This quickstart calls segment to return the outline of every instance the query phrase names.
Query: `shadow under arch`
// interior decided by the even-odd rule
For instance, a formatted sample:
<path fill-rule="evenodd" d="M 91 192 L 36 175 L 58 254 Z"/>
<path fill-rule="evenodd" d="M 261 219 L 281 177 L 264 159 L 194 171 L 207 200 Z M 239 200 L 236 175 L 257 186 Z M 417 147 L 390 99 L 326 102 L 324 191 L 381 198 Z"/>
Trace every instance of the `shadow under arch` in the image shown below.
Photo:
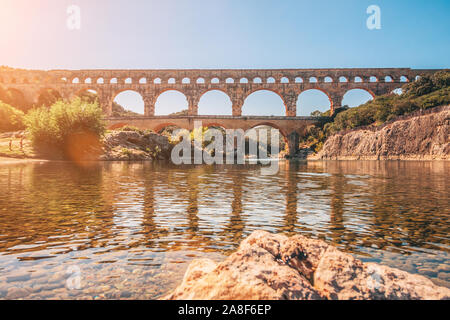
<path fill-rule="evenodd" d="M 171 122 L 164 122 L 166 123 L 159 124 L 152 128 L 151 129 L 156 133 L 161 133 L 167 129 L 168 128 L 172 127 L 176 129 L 180 129 L 190 131 L 189 129 L 181 126 L 175 123 Z"/>
<path fill-rule="evenodd" d="M 279 145 L 279 152 L 284 151 L 288 153 L 289 153 L 289 142 L 288 135 L 285 131 L 275 124 L 274 124 L 269 121 L 265 121 L 267 122 L 261 122 L 255 125 L 250 126 L 246 131 L 245 129 L 246 134 L 249 130 L 253 129 L 257 129 L 259 127 L 264 127 L 264 126 L 273 128 L 278 130 L 282 139 L 282 143 L 283 141 L 285 146 Z M 267 134 L 268 140 L 270 136 L 270 133 Z"/>

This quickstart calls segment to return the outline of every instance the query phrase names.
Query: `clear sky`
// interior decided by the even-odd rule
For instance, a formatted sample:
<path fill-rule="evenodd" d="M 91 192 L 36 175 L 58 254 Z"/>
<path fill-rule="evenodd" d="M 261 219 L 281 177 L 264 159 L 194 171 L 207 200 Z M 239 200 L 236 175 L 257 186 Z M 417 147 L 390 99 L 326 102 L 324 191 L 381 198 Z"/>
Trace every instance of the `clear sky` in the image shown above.
<path fill-rule="evenodd" d="M 417 0 L 343 0 L 339 1 L 263 0 L 162 0 L 0 0 L 0 65 L 33 69 L 138 68 L 316 68 L 339 67 L 383 67 L 448 68 L 450 64 L 450 0 L 421 1 Z M 284 114 L 278 96 L 263 92 L 249 97 L 244 107 L 244 114 Z M 169 93 L 158 100 L 157 113 L 165 113 L 182 110 L 185 100 L 174 93 Z M 327 100 L 317 94 L 307 92 L 299 98 L 300 114 L 307 114 L 322 105 L 326 108 Z M 213 113 L 229 103 L 223 95 L 212 93 L 201 100 L 200 109 L 204 113 Z M 377 4 L 381 10 L 381 30 L 369 30 L 366 25 L 368 5 Z M 73 4 L 81 8 L 81 30 L 70 30 L 67 26 L 67 7 Z M 364 100 L 364 94 L 353 92 L 346 96 L 346 104 L 355 105 Z M 138 110 L 141 102 L 126 94 L 117 100 Z M 231 114 L 231 107 L 223 113 Z"/>

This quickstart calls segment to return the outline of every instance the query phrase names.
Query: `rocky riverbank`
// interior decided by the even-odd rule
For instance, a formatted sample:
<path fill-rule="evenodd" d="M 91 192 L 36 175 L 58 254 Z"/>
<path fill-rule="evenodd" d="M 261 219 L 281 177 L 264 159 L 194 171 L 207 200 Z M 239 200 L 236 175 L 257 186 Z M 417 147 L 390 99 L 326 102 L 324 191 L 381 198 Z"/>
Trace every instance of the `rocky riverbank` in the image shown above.
<path fill-rule="evenodd" d="M 122 131 L 111 131 L 105 135 L 103 143 L 103 153 L 100 157 L 100 160 L 114 161 L 129 160 L 148 160 L 157 159 L 159 160 L 170 159 L 170 153 L 173 147 L 170 143 L 168 137 L 163 135 L 150 132 L 141 132 L 136 130 Z"/>
<path fill-rule="evenodd" d="M 182 282 L 166 299 L 196 299 L 213 300 L 232 299 L 267 300 L 290 299 L 336 299 L 340 300 L 355 299 L 450 299 L 450 289 L 438 286 L 425 277 L 408 273 L 397 269 L 373 263 L 364 263 L 349 254 L 340 251 L 323 241 L 311 239 L 298 235 L 289 238 L 282 235 L 271 234 L 263 231 L 256 231 L 242 242 L 238 250 L 220 264 L 208 259 L 194 260 L 189 267 Z"/>
<path fill-rule="evenodd" d="M 450 106 L 437 108 L 434 112 L 427 114 L 415 116 L 395 121 L 378 128 L 369 128 L 356 130 L 345 133 L 339 133 L 332 136 L 327 139 L 321 151 L 316 155 L 307 157 L 308 159 L 315 160 L 450 160 Z"/>

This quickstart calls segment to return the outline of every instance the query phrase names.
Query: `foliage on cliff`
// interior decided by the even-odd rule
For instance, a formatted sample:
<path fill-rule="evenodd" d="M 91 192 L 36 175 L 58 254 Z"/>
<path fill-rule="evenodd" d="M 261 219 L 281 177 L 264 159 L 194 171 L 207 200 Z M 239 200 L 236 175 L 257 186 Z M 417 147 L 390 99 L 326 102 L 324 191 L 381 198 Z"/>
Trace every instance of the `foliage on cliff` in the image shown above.
<path fill-rule="evenodd" d="M 1 101 L 0 102 L 0 132 L 7 132 L 21 130 L 25 128 L 23 121 L 24 114 L 22 111 L 15 108 Z"/>
<path fill-rule="evenodd" d="M 450 103 L 450 71 L 440 71 L 430 76 L 425 76 L 402 87 L 402 93 L 398 94 L 392 93 L 377 97 L 375 99 L 355 108 L 349 108 L 346 106 L 337 110 L 329 122 L 310 128 L 307 134 L 301 143 L 313 149 L 317 152 L 322 148 L 323 144 L 328 137 L 340 131 L 371 125 L 375 126 L 380 125 L 395 118 L 418 110 L 422 110 Z M 324 116 L 329 116 L 329 111 L 320 114 Z"/>
<path fill-rule="evenodd" d="M 58 101 L 49 108 L 44 107 L 31 110 L 25 117 L 25 121 L 29 135 L 34 147 L 40 149 L 45 149 L 52 152 L 56 152 L 66 158 L 73 159 L 89 151 L 100 146 L 100 137 L 105 133 L 105 126 L 102 117 L 102 112 L 97 103 L 89 103 L 79 98 L 77 98 L 69 102 Z"/>

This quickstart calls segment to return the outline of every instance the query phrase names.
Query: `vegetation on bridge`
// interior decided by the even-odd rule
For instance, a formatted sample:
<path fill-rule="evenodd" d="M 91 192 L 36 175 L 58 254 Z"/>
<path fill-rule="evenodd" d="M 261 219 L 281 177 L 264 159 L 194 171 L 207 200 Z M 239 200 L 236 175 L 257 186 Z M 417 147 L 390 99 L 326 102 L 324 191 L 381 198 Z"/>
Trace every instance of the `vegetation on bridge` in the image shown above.
<path fill-rule="evenodd" d="M 365 126 L 378 126 L 394 119 L 399 116 L 408 114 L 418 110 L 422 110 L 450 103 L 450 71 L 439 71 L 429 77 L 425 76 L 414 82 L 409 83 L 402 87 L 402 94 L 393 93 L 377 97 L 375 99 L 355 108 L 349 108 L 345 106 L 336 110 L 334 114 L 329 121 L 309 129 L 308 133 L 301 142 L 301 144 L 310 148 L 317 152 L 322 148 L 323 144 L 328 137 L 340 131 L 354 129 Z M 316 110 L 312 115 L 321 116 L 331 116 L 329 111 L 322 113 Z"/>

